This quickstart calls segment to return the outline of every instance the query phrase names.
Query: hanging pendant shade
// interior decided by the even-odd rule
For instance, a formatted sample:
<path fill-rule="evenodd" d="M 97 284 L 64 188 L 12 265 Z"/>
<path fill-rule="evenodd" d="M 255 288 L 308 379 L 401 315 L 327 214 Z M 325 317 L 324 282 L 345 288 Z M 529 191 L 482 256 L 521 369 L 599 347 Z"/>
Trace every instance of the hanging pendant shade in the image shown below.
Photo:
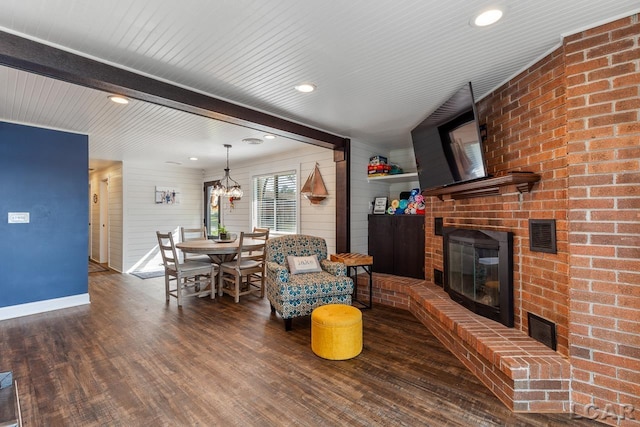
<path fill-rule="evenodd" d="M 243 196 L 243 192 L 239 183 L 234 180 L 230 177 L 229 158 L 229 150 L 232 146 L 228 144 L 223 145 L 227 151 L 226 165 L 224 177 L 217 182 L 213 187 L 211 191 L 212 196 L 220 196 L 238 199 Z"/>

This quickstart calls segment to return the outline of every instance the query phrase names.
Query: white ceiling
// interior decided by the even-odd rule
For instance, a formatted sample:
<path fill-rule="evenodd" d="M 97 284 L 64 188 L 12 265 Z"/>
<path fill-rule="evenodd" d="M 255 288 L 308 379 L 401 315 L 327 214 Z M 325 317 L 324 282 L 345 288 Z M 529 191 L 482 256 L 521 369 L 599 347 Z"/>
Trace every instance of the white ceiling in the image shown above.
<path fill-rule="evenodd" d="M 338 2 L 314 0 L 116 0 L 106 1 L 70 0 L 4 0 L 0 18 L 0 29 L 165 81 L 342 136 L 389 148 L 410 147 L 409 131 L 467 81 L 472 82 L 477 100 L 560 43 L 563 36 L 640 10 L 638 0 L 538 0 L 534 1 L 480 0 L 354 0 Z M 0 119 L 84 133 L 90 135 L 90 157 L 94 160 L 176 160 L 190 167 L 205 168 L 224 160 L 224 143 L 232 143 L 231 159 L 240 159 L 278 149 L 287 150 L 299 143 L 282 138 L 253 147 L 240 141 L 248 137 L 262 137 L 262 133 L 134 100 L 126 108 L 108 102 L 103 93 L 0 66 Z M 500 3 L 506 14 L 494 27 L 474 28 L 468 22 L 476 12 Z M 312 82 L 319 88 L 312 94 L 301 94 L 292 89 L 300 82 Z M 188 162 L 189 155 L 201 158 L 198 162 Z"/>

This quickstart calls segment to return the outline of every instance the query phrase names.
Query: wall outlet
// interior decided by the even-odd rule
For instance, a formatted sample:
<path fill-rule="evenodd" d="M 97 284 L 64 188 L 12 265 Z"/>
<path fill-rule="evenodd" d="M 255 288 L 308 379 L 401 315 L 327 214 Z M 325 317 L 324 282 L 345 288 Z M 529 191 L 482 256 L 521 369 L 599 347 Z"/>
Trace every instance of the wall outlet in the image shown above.
<path fill-rule="evenodd" d="M 8 215 L 8 223 L 29 223 L 30 221 L 30 213 L 28 212 L 9 212 Z"/>

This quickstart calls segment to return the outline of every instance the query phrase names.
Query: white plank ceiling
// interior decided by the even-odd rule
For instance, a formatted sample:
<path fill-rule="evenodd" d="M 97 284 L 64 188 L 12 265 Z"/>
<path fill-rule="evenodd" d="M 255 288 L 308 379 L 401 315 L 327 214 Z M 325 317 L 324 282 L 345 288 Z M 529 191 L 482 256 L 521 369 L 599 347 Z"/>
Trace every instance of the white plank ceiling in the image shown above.
<path fill-rule="evenodd" d="M 497 2 L 486 0 L 352 0 L 343 2 L 312 0 L 237 0 L 233 1 L 173 0 L 4 0 L 0 17 L 0 29 L 124 68 L 339 135 L 387 148 L 410 147 L 409 131 L 465 82 L 472 81 L 476 98 L 482 97 L 561 42 L 562 36 L 640 11 L 638 0 L 574 0 L 498 1 L 506 12 L 502 20 L 490 28 L 477 28 L 468 24 L 474 14 Z M 90 134 L 91 160 L 125 160 L 142 159 L 162 161 L 176 159 L 189 167 L 205 168 L 224 160 L 223 143 L 233 143 L 231 158 L 241 159 L 279 149 L 286 150 L 299 143 L 282 138 L 253 147 L 240 142 L 246 137 L 263 137 L 255 131 L 135 101 L 124 108 L 108 102 L 103 93 L 0 66 L 0 119 Z M 292 88 L 302 82 L 312 82 L 319 88 L 311 94 L 300 94 Z M 187 157 L 196 156 L 203 160 L 190 163 Z"/>

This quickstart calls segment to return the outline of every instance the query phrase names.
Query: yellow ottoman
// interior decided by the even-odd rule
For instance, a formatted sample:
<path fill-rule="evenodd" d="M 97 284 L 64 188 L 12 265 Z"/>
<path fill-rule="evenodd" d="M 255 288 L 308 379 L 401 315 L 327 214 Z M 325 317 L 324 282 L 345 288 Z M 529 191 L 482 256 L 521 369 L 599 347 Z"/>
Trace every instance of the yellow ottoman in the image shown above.
<path fill-rule="evenodd" d="M 323 358 L 333 360 L 344 360 L 352 358 L 361 353 L 363 344 L 362 321 L 362 314 L 360 310 L 352 306 L 340 304 L 329 304 L 315 308 L 311 315 L 311 348 L 316 355 Z"/>

